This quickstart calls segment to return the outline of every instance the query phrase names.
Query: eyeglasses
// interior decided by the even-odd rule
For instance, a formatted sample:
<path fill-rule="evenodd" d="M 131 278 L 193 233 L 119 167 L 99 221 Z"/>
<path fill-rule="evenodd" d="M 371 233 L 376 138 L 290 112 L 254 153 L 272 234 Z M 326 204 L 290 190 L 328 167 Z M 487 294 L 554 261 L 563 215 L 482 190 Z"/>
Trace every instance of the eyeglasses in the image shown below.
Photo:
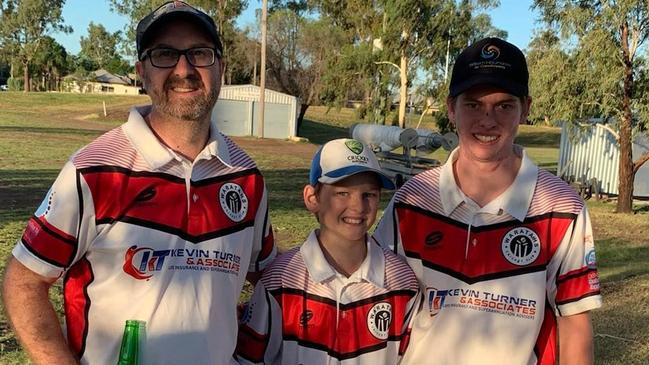
<path fill-rule="evenodd" d="M 195 67 L 207 67 L 212 66 L 215 62 L 216 57 L 220 57 L 220 55 L 215 48 L 205 47 L 194 47 L 196 48 L 182 49 L 182 50 L 171 48 L 155 48 L 147 50 L 144 55 L 149 58 L 152 65 L 159 68 L 171 68 L 176 66 L 179 60 L 181 55 L 184 55 L 190 64 Z"/>

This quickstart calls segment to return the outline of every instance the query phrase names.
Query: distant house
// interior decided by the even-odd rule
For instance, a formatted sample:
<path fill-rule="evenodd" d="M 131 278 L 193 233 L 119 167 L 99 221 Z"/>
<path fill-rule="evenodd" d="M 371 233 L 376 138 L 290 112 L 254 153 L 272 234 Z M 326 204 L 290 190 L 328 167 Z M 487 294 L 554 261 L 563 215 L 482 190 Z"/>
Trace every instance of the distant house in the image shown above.
<path fill-rule="evenodd" d="M 138 86 L 133 86 L 134 80 L 127 76 L 121 76 L 112 74 L 105 70 L 101 69 L 93 72 L 93 77 L 89 80 L 81 80 L 73 75 L 69 75 L 64 78 L 62 89 L 63 91 L 81 93 L 102 93 L 120 95 L 139 95 L 142 89 Z"/>

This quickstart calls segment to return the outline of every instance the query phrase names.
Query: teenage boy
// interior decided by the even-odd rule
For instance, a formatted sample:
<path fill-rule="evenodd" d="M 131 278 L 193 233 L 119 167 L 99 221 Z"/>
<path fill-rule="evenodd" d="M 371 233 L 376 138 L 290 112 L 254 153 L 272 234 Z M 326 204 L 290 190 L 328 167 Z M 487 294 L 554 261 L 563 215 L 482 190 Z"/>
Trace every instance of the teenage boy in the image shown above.
<path fill-rule="evenodd" d="M 590 311 L 602 305 L 590 219 L 585 204 L 566 183 L 534 164 L 521 146 L 514 144 L 518 126 L 526 121 L 532 100 L 528 92 L 528 71 L 524 54 L 516 46 L 498 38 L 486 38 L 471 45 L 460 54 L 454 65 L 447 102 L 448 114 L 459 135 L 459 147 L 452 152 L 444 166 L 419 174 L 409 181 L 395 194 L 374 234 L 377 241 L 405 257 L 425 287 L 423 308 L 414 321 L 411 343 L 403 359 L 403 364 L 489 364 L 500 365 L 593 364 L 593 338 Z"/>
<path fill-rule="evenodd" d="M 394 184 L 383 174 L 373 153 L 360 142 L 352 139 L 337 139 L 327 143 L 318 150 L 311 163 L 310 182 L 303 190 L 304 204 L 319 222 L 319 229 L 313 230 L 303 244 L 280 256 L 263 275 L 242 318 L 237 349 L 241 364 L 396 364 L 408 343 L 410 318 L 415 310 L 419 285 L 408 265 L 387 249 L 383 249 L 368 239 L 367 232 L 374 222 L 377 213 L 381 188 L 394 189 Z"/>

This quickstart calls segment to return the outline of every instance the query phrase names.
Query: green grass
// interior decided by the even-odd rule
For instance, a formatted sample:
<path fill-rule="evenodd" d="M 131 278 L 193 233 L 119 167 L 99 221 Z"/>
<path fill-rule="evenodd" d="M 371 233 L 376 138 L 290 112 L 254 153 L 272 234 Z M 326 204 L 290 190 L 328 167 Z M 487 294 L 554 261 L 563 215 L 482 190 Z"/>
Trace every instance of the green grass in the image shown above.
<path fill-rule="evenodd" d="M 2 92 L 0 96 L 0 270 L 4 267 L 5 261 L 29 218 L 42 199 L 64 163 L 73 152 L 100 134 L 124 121 L 130 106 L 148 102 L 145 97 L 112 97 L 108 96 L 34 93 L 30 94 Z M 593 312 L 597 364 L 649 364 L 649 293 L 649 207 L 638 207 L 634 215 L 614 215 L 614 203 L 588 201 L 595 234 L 605 306 Z M 348 136 L 349 127 L 355 122 L 353 110 L 311 107 L 300 133 L 311 142 L 294 142 L 248 138 L 234 138 L 256 161 L 265 177 L 269 192 L 270 214 L 277 242 L 282 250 L 300 244 L 317 222 L 303 207 L 301 191 L 307 180 L 310 160 L 318 145 L 330 139 Z M 517 143 L 525 146 L 531 158 L 547 170 L 556 170 L 560 129 L 549 127 L 521 126 Z M 28 362 L 7 325 L 6 319 L 0 311 L 0 364 L 24 364 Z M 60 286 L 55 286 L 50 294 L 61 314 Z M 431 156 L 444 161 L 448 153 L 439 149 Z M 435 129 L 427 116 L 422 124 L 424 128 Z M 103 101 L 107 104 L 108 116 L 103 116 Z M 416 124 L 416 117 L 408 121 L 408 127 Z M 385 194 L 382 203 L 384 207 L 390 196 Z"/>

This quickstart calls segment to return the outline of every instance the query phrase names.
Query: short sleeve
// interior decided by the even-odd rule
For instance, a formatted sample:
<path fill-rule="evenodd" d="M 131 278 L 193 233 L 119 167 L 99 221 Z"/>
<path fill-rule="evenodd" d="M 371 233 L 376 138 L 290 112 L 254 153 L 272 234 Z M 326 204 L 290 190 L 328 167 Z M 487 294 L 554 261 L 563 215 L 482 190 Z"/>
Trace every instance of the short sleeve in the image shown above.
<path fill-rule="evenodd" d="M 398 228 L 397 216 L 394 207 L 394 197 L 389 203 L 384 212 L 372 236 L 375 241 L 381 246 L 388 249 L 397 254 L 403 256 L 403 249 Z"/>
<path fill-rule="evenodd" d="M 596 264 L 595 248 L 590 219 L 585 205 L 565 234 L 558 249 L 548 267 L 547 295 L 550 302 L 557 315 L 562 316 L 573 315 L 601 307 L 602 303 L 600 292 L 600 284 Z"/>
<path fill-rule="evenodd" d="M 94 211 L 87 187 L 83 182 L 74 165 L 69 160 L 63 168 L 42 202 L 28 222 L 26 229 L 12 252 L 15 258 L 29 269 L 43 276 L 54 278 L 60 276 L 85 253 L 86 243 L 90 242 L 96 233 L 94 220 L 92 216 Z"/>
<path fill-rule="evenodd" d="M 276 255 L 276 248 L 274 239 L 272 226 L 270 220 L 268 208 L 268 194 L 265 186 L 264 186 L 259 208 L 255 217 L 254 226 L 254 236 L 253 249 L 251 257 L 250 265 L 248 269 L 249 272 L 258 272 L 262 271 L 272 262 Z"/>

